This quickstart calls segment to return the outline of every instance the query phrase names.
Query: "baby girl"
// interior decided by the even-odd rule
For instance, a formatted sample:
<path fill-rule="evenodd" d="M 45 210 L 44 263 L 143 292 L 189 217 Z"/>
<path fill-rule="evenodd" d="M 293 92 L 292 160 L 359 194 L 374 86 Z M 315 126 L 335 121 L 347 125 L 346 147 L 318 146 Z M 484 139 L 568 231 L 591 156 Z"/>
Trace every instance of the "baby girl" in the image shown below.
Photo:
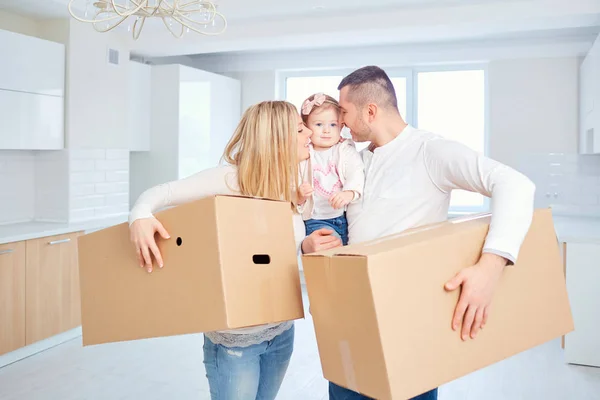
<path fill-rule="evenodd" d="M 313 133 L 311 140 L 310 159 L 300 165 L 301 184 L 298 190 L 300 209 L 304 219 L 307 235 L 318 229 L 325 228 L 333 230 L 333 234 L 339 237 L 345 246 L 348 241 L 348 226 L 345 214 L 345 207 L 352 202 L 358 200 L 362 194 L 364 183 L 364 168 L 362 159 L 351 140 L 345 140 L 340 143 L 341 132 L 339 103 L 333 98 L 322 93 L 318 93 L 309 97 L 303 103 L 301 113 L 304 122 Z"/>

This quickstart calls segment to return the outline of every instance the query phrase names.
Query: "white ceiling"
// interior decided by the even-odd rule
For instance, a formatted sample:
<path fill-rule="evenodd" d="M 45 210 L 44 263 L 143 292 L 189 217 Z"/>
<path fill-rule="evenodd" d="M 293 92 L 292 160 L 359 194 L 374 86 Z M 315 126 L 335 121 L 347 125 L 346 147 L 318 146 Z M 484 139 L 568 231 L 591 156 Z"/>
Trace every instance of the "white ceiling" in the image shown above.
<path fill-rule="evenodd" d="M 290 18 L 303 16 L 318 15 L 325 13 L 366 13 L 376 10 L 386 9 L 391 10 L 411 8 L 423 8 L 441 6 L 499 2 L 522 1 L 526 0 L 298 0 L 214 0 L 223 14 L 231 21 L 248 20 L 258 18 Z M 69 0 L 0 0 L 0 8 L 23 15 L 40 19 L 64 17 L 68 16 L 67 5 Z M 87 0 L 76 0 L 74 3 L 75 7 L 83 8 Z M 117 0 L 122 3 L 127 0 Z"/>
<path fill-rule="evenodd" d="M 530 38 L 546 31 L 557 37 L 581 34 L 584 40 L 591 40 L 593 33 L 600 31 L 600 0 L 215 0 L 229 22 L 228 30 L 220 36 L 208 37 L 190 33 L 180 39 L 174 39 L 161 24 L 147 24 L 139 41 L 129 43 L 135 53 L 147 56 L 170 56 L 230 52 L 265 51 L 418 43 L 455 42 L 493 38 L 500 40 L 512 37 Z M 67 17 L 67 0 L 0 0 L 0 8 L 20 14 L 37 18 Z M 86 0 L 77 0 L 84 5 Z"/>

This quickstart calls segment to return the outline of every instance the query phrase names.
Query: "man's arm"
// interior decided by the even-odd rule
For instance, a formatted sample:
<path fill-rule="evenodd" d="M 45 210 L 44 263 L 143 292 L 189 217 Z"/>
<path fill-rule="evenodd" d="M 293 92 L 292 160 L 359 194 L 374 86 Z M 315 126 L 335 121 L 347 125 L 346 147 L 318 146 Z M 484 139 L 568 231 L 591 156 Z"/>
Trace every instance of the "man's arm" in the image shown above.
<path fill-rule="evenodd" d="M 452 327 L 455 331 L 462 324 L 462 340 L 476 337 L 480 329 L 485 326 L 494 292 L 505 265 L 516 261 L 523 241 L 529 229 L 532 220 L 535 186 L 527 177 L 511 168 L 501 164 L 478 153 L 459 143 L 442 139 L 433 139 L 425 144 L 424 161 L 430 178 L 439 190 L 448 193 L 456 188 L 479 193 L 492 198 L 492 217 L 482 256 L 477 264 L 463 269 L 446 284 L 445 288 L 450 291 L 462 288 L 452 321 Z"/>
<path fill-rule="evenodd" d="M 479 193 L 492 199 L 492 217 L 490 229 L 484 247 L 484 252 L 496 254 L 502 256 L 512 263 L 516 261 L 522 243 L 529 229 L 532 220 L 535 186 L 527 177 L 513 169 L 496 161 L 486 157 L 459 143 L 443 139 L 435 139 L 425 143 L 424 160 L 430 177 L 433 183 L 443 192 L 449 192 L 455 189 L 460 189 Z"/>

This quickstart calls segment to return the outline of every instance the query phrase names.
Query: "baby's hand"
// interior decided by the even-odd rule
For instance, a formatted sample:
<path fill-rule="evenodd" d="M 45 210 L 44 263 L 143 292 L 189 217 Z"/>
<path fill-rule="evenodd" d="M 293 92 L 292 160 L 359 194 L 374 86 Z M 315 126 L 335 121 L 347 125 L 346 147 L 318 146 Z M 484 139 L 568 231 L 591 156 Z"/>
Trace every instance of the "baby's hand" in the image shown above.
<path fill-rule="evenodd" d="M 307 198 L 311 196 L 313 192 L 313 189 L 310 183 L 302 183 L 298 189 L 299 197 L 299 204 L 303 204 L 307 199 Z"/>
<path fill-rule="evenodd" d="M 342 191 L 332 196 L 329 200 L 330 205 L 335 209 L 339 209 L 344 207 L 350 203 L 354 198 L 354 192 L 352 191 Z"/>

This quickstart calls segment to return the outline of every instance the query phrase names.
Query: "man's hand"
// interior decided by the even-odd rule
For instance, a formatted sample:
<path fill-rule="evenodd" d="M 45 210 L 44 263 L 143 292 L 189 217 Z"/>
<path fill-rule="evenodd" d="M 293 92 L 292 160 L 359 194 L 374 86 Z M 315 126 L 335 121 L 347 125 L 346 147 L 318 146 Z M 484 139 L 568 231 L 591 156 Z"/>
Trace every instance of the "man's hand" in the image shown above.
<path fill-rule="evenodd" d="M 490 307 L 495 289 L 501 277 L 503 270 L 507 263 L 506 259 L 497 255 L 488 253 L 484 253 L 476 265 L 461 270 L 456 276 L 446 283 L 445 289 L 449 291 L 454 291 L 462 286 L 460 297 L 456 307 L 452 322 L 452 329 L 457 330 L 462 322 L 462 340 L 467 340 L 469 336 L 473 339 L 475 339 L 480 329 L 484 327 L 487 321 Z"/>
<path fill-rule="evenodd" d="M 330 197 L 329 202 L 334 209 L 338 209 L 342 208 L 351 203 L 354 198 L 354 191 L 341 191 Z"/>
<path fill-rule="evenodd" d="M 302 243 L 302 252 L 305 254 L 326 250 L 337 247 L 341 246 L 342 244 L 341 240 L 336 236 L 333 235 L 333 231 L 325 228 L 321 228 L 313 232 L 308 236 L 306 237 Z"/>
<path fill-rule="evenodd" d="M 298 189 L 298 196 L 299 194 L 298 204 L 304 204 L 305 201 L 312 195 L 313 191 L 313 189 L 310 183 L 306 183 L 301 184 Z"/>

